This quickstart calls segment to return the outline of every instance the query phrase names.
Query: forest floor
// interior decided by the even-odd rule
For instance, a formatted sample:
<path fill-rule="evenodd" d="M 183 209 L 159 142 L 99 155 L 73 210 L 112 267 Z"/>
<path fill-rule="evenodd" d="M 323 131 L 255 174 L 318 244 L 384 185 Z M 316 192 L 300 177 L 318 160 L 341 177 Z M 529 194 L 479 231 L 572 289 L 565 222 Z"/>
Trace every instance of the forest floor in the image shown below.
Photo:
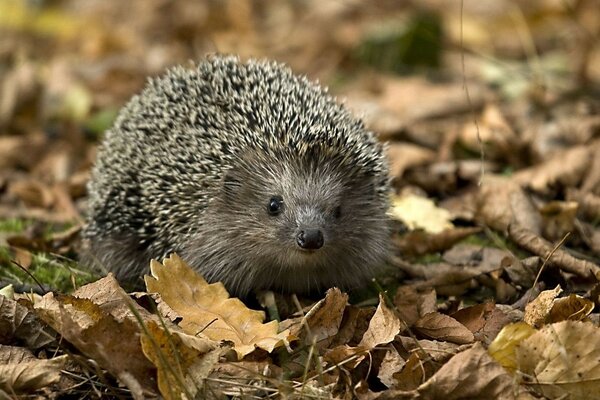
<path fill-rule="evenodd" d="M 598 0 L 377 1 L 236 1 L 209 2 L 64 0 L 50 1 L 0 0 L 0 398 L 168 398 L 455 399 L 599 399 L 600 387 L 600 7 Z M 215 52 L 278 60 L 329 87 L 387 146 L 392 181 L 393 255 L 384 271 L 366 288 L 346 293 L 332 287 L 319 301 L 266 293 L 258 299 L 265 311 L 254 311 L 228 295 L 219 284 L 209 285 L 176 256 L 153 264 L 145 292 L 127 294 L 114 279 L 78 263 L 82 245 L 79 234 L 85 221 L 86 188 L 98 143 L 128 99 L 142 89 L 148 77 L 158 75 L 171 65 L 187 64 Z"/>

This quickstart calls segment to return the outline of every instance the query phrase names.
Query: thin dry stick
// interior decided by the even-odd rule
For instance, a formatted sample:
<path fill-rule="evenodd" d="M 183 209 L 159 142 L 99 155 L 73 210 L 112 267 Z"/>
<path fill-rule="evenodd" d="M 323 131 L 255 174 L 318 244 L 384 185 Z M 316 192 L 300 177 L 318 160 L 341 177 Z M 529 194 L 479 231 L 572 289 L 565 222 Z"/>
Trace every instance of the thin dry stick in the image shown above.
<path fill-rule="evenodd" d="M 463 32 L 464 0 L 461 0 L 460 21 L 460 34 L 461 56 L 461 63 L 463 83 L 463 88 L 465 92 L 468 104 L 471 110 L 472 115 L 474 124 L 476 128 L 477 137 L 478 143 L 480 147 L 480 163 L 481 167 L 480 172 L 480 178 L 478 182 L 478 186 L 482 185 L 485 173 L 485 154 L 484 145 L 481 136 L 478 122 L 477 118 L 472 102 L 466 79 L 465 64 L 464 37 Z"/>
<path fill-rule="evenodd" d="M 541 275 L 541 274 L 549 260 L 554 254 L 565 242 L 569 237 L 571 234 L 571 232 L 567 232 L 563 238 L 561 240 L 550 252 L 545 258 L 537 274 L 532 286 L 532 289 L 536 286 Z M 533 293 L 533 290 L 530 290 L 528 293 L 526 304 L 530 302 L 531 293 Z"/>

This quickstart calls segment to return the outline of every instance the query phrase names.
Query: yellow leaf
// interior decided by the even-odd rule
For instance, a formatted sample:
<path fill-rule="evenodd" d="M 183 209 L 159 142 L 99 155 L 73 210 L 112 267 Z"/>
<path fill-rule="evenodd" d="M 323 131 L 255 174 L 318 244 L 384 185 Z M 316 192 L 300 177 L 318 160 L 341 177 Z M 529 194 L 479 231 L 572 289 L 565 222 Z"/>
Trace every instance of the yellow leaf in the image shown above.
<path fill-rule="evenodd" d="M 517 366 L 515 350 L 520 343 L 537 331 L 528 324 L 524 322 L 519 322 L 506 325 L 499 333 L 488 348 L 489 354 L 500 364 L 505 368 L 513 372 L 516 370 Z"/>
<path fill-rule="evenodd" d="M 209 284 L 176 255 L 172 254 L 170 258 L 165 259 L 162 264 L 152 259 L 151 264 L 151 276 L 146 276 L 145 280 L 148 291 L 159 293 L 163 301 L 182 318 L 179 325 L 187 334 L 196 335 L 200 333 L 215 341 L 228 341 L 232 342 L 239 359 L 250 353 L 256 348 L 260 348 L 270 352 L 275 348 L 284 345 L 288 339 L 289 330 L 278 333 L 278 324 L 276 320 L 263 324 L 265 317 L 264 312 L 248 309 L 238 298 L 231 298 L 221 282 Z"/>
<path fill-rule="evenodd" d="M 438 233 L 453 227 L 450 212 L 444 209 L 437 207 L 432 200 L 412 194 L 406 194 L 393 197 L 392 206 L 389 212 L 392 217 L 405 223 L 411 229 L 422 229 L 430 233 Z"/>

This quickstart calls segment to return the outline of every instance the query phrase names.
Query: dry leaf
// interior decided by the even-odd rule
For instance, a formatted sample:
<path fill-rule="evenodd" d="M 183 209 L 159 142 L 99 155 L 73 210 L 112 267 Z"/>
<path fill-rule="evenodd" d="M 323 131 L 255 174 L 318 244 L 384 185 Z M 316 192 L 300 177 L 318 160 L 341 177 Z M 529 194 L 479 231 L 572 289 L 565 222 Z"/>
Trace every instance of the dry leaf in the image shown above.
<path fill-rule="evenodd" d="M 592 157 L 593 144 L 592 145 L 576 146 L 556 154 L 548 160 L 542 163 L 520 171 L 515 174 L 513 178 L 515 182 L 521 185 L 526 186 L 538 192 L 546 192 L 557 185 L 566 186 L 576 186 L 582 179 L 585 173 L 588 172 Z"/>
<path fill-rule="evenodd" d="M 8 344 L 12 343 L 16 340 L 21 340 L 31 349 L 38 349 L 54 341 L 55 334 L 26 307 L 13 300 L 0 295 L 0 344 Z"/>
<path fill-rule="evenodd" d="M 403 222 L 412 230 L 417 229 L 421 229 L 431 233 L 438 233 L 453 227 L 450 213 L 446 210 L 435 206 L 434 201 L 409 193 L 403 195 L 394 197 L 390 211 L 390 215 L 394 218 Z"/>
<path fill-rule="evenodd" d="M 64 355 L 47 360 L 39 360 L 39 359 L 18 363 L 11 363 L 0 365 L 0 390 L 10 393 L 21 394 L 29 393 L 46 387 L 57 382 L 60 378 L 60 371 L 64 368 L 68 356 Z"/>
<path fill-rule="evenodd" d="M 392 309 L 391 309 L 386 305 L 384 297 L 380 293 L 379 298 L 379 304 L 375 313 L 371 319 L 369 326 L 358 346 L 360 347 L 364 347 L 370 350 L 379 345 L 391 342 L 399 332 L 402 325 L 400 321 Z"/>
<path fill-rule="evenodd" d="M 198 398 L 198 393 L 203 389 L 204 381 L 208 376 L 214 366 L 218 363 L 222 350 L 217 348 L 216 342 L 201 337 L 191 336 L 178 331 L 168 332 L 151 320 L 146 326 L 144 333 L 141 338 L 142 349 L 147 358 L 156 366 L 158 377 L 158 387 L 161 394 L 166 400 L 186 398 L 190 399 Z"/>
<path fill-rule="evenodd" d="M 469 236 L 482 231 L 477 227 L 470 227 L 468 228 L 456 228 L 446 229 L 438 233 L 430 233 L 418 230 L 409 232 L 395 239 L 395 243 L 398 247 L 403 255 L 410 256 L 416 256 L 444 251 L 451 247 L 458 242 Z"/>
<path fill-rule="evenodd" d="M 500 331 L 492 343 L 488 346 L 488 351 L 492 357 L 501 365 L 513 373 L 517 369 L 517 365 L 515 349 L 521 342 L 536 332 L 537 331 L 528 324 L 524 322 L 518 322 L 516 323 L 508 324 Z"/>
<path fill-rule="evenodd" d="M 417 332 L 431 339 L 443 340 L 459 344 L 466 344 L 474 341 L 473 333 L 452 317 L 436 312 L 427 314 L 414 323 L 413 329 Z"/>
<path fill-rule="evenodd" d="M 600 329 L 594 324 L 576 321 L 564 321 L 546 326 L 522 342 L 516 351 L 517 356 L 518 368 L 526 383 L 540 393 L 549 398 L 566 398 L 574 400 L 592 399 L 597 397 L 600 392 Z"/>
<path fill-rule="evenodd" d="M 289 329 L 291 335 L 300 338 L 306 345 L 312 345 L 313 339 L 320 349 L 325 349 L 329 346 L 332 339 L 336 336 L 339 331 L 340 326 L 348 300 L 348 295 L 336 288 L 332 288 L 327 291 L 324 299 L 318 302 L 302 317 L 284 321 L 281 325 L 282 329 Z"/>
<path fill-rule="evenodd" d="M 461 399 L 490 399 L 507 400 L 516 398 L 515 394 L 519 391 L 513 378 L 497 363 L 490 357 L 481 344 L 476 343 L 472 348 L 457 354 L 441 367 L 430 379 L 416 390 L 423 399 L 442 399 L 446 400 Z"/>
<path fill-rule="evenodd" d="M 510 319 L 498 308 L 492 303 L 484 303 L 461 309 L 450 315 L 455 319 L 469 329 L 474 335 L 476 340 L 488 345 L 497 335 L 504 326 L 510 322 Z"/>
<path fill-rule="evenodd" d="M 419 293 L 413 286 L 399 286 L 394 297 L 394 304 L 399 315 L 404 323 L 409 327 L 413 325 L 418 319 L 427 314 L 437 311 L 436 302 L 436 293 L 434 289 L 430 288 Z"/>
<path fill-rule="evenodd" d="M 38 315 L 55 330 L 87 356 L 93 359 L 101 366 L 109 371 L 136 394 L 144 390 L 149 393 L 155 392 L 155 369 L 142 352 L 140 341 L 140 325 L 129 309 L 129 305 L 135 309 L 134 305 L 129 302 L 126 294 L 118 285 L 110 273 L 109 276 L 79 289 L 77 293 L 81 295 L 89 295 L 93 299 L 63 295 L 55 296 L 51 293 L 46 294 L 34 307 Z M 144 319 L 153 320 L 144 309 L 138 309 L 138 314 Z M 100 299 L 104 301 L 99 305 L 93 302 Z"/>
<path fill-rule="evenodd" d="M 186 333 L 193 335 L 202 334 L 211 339 L 217 341 L 228 341 L 232 342 L 239 359 L 252 352 L 256 348 L 260 348 L 270 352 L 275 348 L 285 344 L 289 336 L 289 331 L 278 332 L 278 321 L 271 321 L 265 324 L 262 323 L 265 318 L 264 312 L 248 309 L 239 299 L 230 297 L 222 283 L 209 284 L 176 255 L 172 255 L 161 264 L 153 259 L 151 266 L 151 276 L 145 276 L 145 281 L 149 292 L 155 292 L 160 294 L 161 300 L 168 304 L 170 308 L 183 317 L 179 325 Z"/>
<path fill-rule="evenodd" d="M 547 319 L 548 323 L 553 323 L 568 320 L 580 321 L 585 319 L 591 313 L 595 306 L 594 302 L 584 298 L 575 294 L 570 294 L 568 297 L 556 299 L 553 303 Z"/>
<path fill-rule="evenodd" d="M 549 313 L 553 306 L 554 299 L 563 291 L 559 284 L 555 289 L 542 291 L 533 301 L 526 305 L 525 310 L 524 321 L 533 327 L 538 328 L 544 325 Z"/>

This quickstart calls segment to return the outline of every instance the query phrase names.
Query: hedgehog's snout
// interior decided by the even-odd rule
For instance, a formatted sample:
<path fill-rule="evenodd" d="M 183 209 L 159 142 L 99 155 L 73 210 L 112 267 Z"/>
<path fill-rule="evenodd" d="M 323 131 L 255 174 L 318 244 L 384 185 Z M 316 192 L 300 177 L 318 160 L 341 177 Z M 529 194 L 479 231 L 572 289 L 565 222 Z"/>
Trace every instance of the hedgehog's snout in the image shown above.
<path fill-rule="evenodd" d="M 324 238 L 323 234 L 321 230 L 317 228 L 307 228 L 299 231 L 296 237 L 296 242 L 301 249 L 308 250 L 318 250 L 323 246 L 324 242 Z"/>

